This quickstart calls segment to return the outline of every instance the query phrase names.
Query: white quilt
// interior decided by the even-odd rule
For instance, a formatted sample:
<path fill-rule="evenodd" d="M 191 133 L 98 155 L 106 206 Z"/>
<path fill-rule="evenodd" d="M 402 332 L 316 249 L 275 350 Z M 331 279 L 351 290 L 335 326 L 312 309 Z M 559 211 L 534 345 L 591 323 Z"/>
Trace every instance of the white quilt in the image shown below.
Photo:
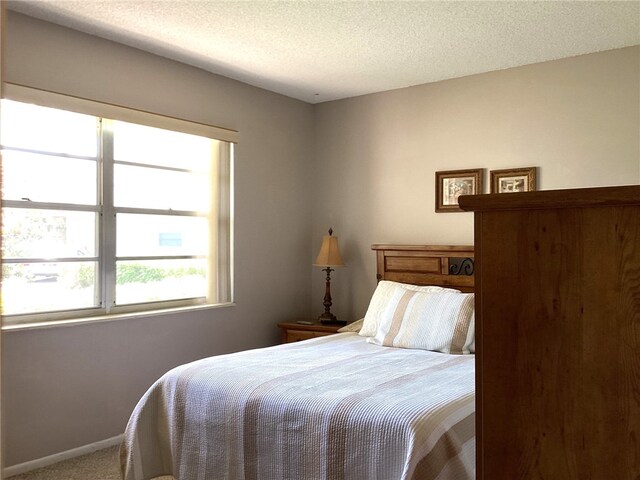
<path fill-rule="evenodd" d="M 301 342 L 213 357 L 178 367 L 167 373 L 150 388 L 135 408 L 127 427 L 121 453 L 124 480 L 144 480 L 171 474 L 178 480 L 321 480 L 445 480 L 475 479 L 474 355 L 453 355 L 372 345 L 355 333 L 343 333 Z"/>

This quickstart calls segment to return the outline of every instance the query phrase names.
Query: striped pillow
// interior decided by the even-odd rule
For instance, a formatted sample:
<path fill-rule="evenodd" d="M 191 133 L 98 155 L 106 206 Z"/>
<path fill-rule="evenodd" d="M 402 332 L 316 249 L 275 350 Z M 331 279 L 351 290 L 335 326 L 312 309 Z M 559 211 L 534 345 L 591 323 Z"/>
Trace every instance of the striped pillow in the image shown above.
<path fill-rule="evenodd" d="M 474 341 L 475 316 L 474 311 L 474 294 L 468 294 L 444 292 L 422 292 L 405 290 L 394 295 L 384 313 L 375 336 L 366 339 L 370 343 L 386 346 L 421 349 L 453 354 L 471 354 L 470 347 Z"/>
<path fill-rule="evenodd" d="M 407 290 L 419 292 L 438 292 L 461 293 L 457 290 L 435 286 L 420 286 L 384 280 L 381 280 L 378 284 L 372 297 L 364 319 L 363 325 L 359 333 L 360 336 L 369 337 L 375 336 L 379 329 L 380 324 L 385 312 L 393 301 L 393 298 L 403 294 Z"/>

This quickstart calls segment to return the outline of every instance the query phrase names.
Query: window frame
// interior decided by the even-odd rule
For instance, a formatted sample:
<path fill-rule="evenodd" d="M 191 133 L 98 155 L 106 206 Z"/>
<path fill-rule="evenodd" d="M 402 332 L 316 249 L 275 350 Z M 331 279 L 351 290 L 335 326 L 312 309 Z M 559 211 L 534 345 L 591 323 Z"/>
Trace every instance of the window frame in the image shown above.
<path fill-rule="evenodd" d="M 233 304 L 233 195 L 234 147 L 238 140 L 238 132 L 222 128 L 114 105 L 8 83 L 4 83 L 3 93 L 5 99 L 95 116 L 106 126 L 107 135 L 111 135 L 111 142 L 102 142 L 98 150 L 97 167 L 98 198 L 95 206 L 44 202 L 29 202 L 28 207 L 23 200 L 2 200 L 2 208 L 23 208 L 51 210 L 90 211 L 98 215 L 96 229 L 97 257 L 82 257 L 80 261 L 97 262 L 96 279 L 94 285 L 100 306 L 68 310 L 3 315 L 3 328 L 70 320 L 79 321 L 99 320 L 129 313 L 151 314 L 178 308 L 211 307 Z M 109 127 L 112 121 L 120 121 L 206 137 L 213 141 L 213 173 L 211 210 L 208 221 L 211 241 L 208 257 L 209 285 L 206 297 L 115 305 L 116 263 L 129 257 L 116 257 L 116 231 L 115 226 L 117 213 L 131 213 L 190 216 L 208 216 L 197 212 L 176 211 L 148 208 L 116 207 L 113 200 L 113 181 L 114 167 L 112 133 Z M 74 261 L 79 260 L 75 258 L 46 259 L 47 263 Z M 161 257 L 148 256 L 143 260 L 155 260 Z M 19 263 L 15 258 L 8 262 L 2 259 L 3 263 Z M 199 256 L 188 255 L 184 258 L 198 258 Z M 104 148 L 112 150 L 104 154 Z M 173 255 L 172 259 L 182 257 Z"/>

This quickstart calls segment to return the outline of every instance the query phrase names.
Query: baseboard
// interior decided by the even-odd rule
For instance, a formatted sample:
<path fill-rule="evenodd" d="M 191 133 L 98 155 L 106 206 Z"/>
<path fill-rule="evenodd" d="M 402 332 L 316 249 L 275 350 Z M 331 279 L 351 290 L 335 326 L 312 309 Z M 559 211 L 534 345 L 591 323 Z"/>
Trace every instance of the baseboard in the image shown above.
<path fill-rule="evenodd" d="M 123 438 L 123 434 L 69 450 L 34 460 L 4 468 L 2 470 L 2 478 L 6 478 L 11 476 L 20 474 L 51 465 L 58 462 L 76 457 L 116 445 L 122 442 Z"/>

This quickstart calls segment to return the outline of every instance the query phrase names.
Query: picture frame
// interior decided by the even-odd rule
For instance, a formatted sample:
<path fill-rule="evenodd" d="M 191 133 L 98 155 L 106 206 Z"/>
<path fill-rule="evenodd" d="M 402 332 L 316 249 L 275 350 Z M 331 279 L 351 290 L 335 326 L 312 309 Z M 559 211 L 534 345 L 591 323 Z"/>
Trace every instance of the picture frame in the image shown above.
<path fill-rule="evenodd" d="M 534 191 L 537 189 L 536 180 L 536 173 L 537 167 L 526 167 L 522 168 L 494 170 L 490 171 L 490 193 L 508 193 Z"/>
<path fill-rule="evenodd" d="M 483 193 L 483 183 L 484 169 L 468 169 L 465 170 L 439 171 L 435 172 L 436 191 L 436 201 L 435 210 L 437 213 L 452 212 L 463 212 L 458 203 L 458 197 L 462 195 L 473 195 Z"/>

